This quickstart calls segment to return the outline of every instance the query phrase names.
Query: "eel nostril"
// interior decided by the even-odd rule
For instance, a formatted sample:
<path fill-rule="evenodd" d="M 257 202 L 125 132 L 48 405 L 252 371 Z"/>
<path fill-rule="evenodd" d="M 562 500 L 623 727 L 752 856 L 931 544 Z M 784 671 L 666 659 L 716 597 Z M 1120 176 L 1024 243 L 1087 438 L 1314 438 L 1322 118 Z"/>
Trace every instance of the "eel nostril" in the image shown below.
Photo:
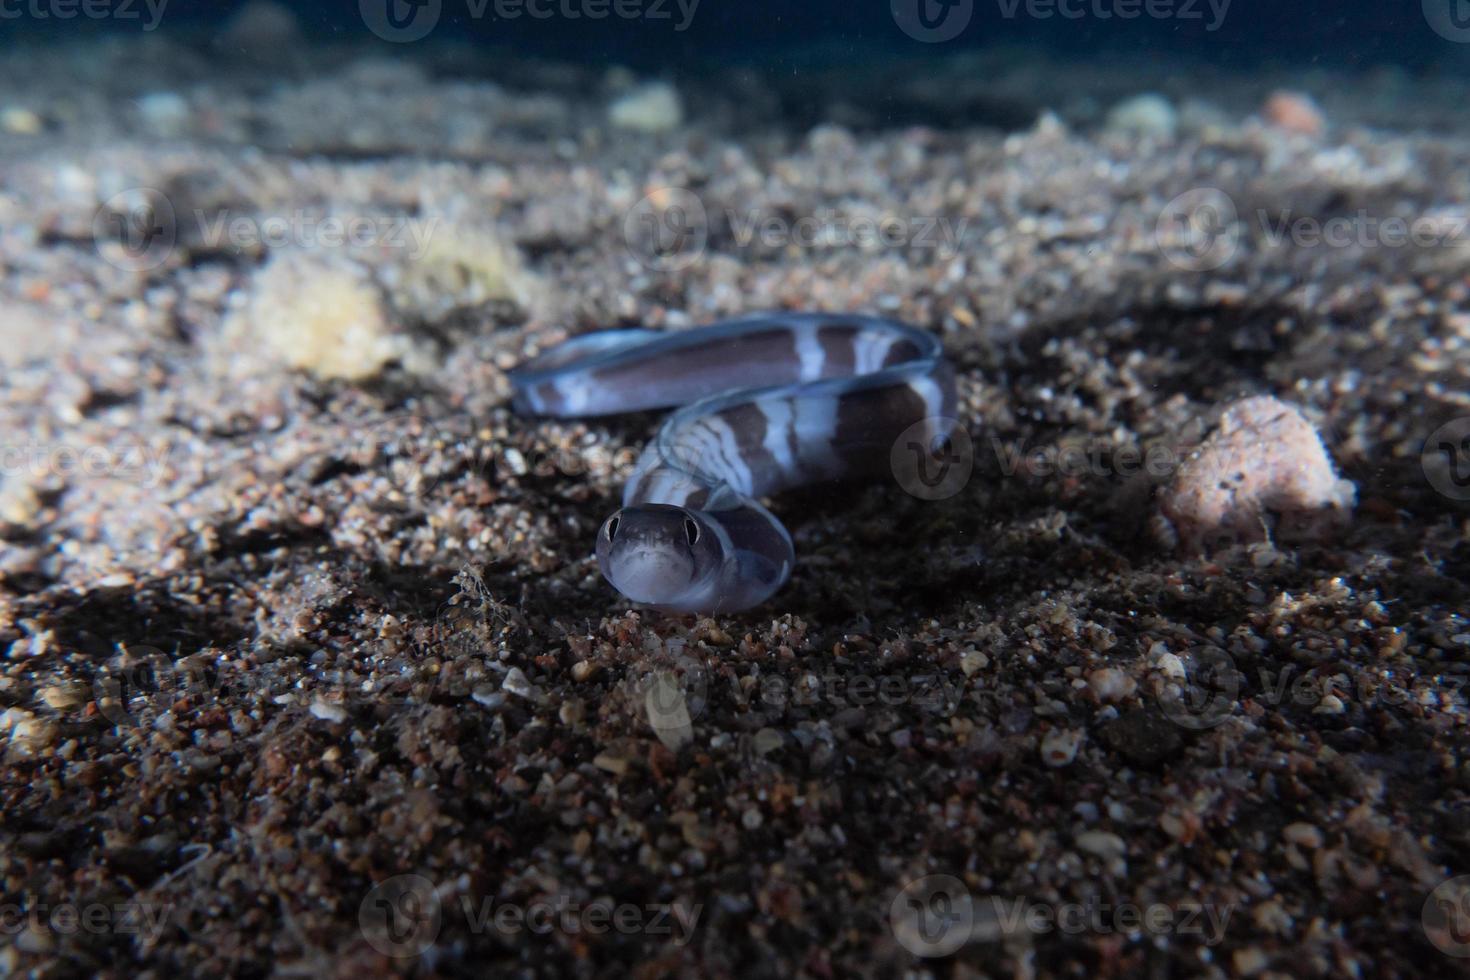
<path fill-rule="evenodd" d="M 605 526 L 607 539 L 610 541 L 614 540 L 618 530 L 620 522 L 620 516 L 615 514 L 607 521 Z"/>
<path fill-rule="evenodd" d="M 691 518 L 686 517 L 684 521 L 684 529 L 688 545 L 692 547 L 698 542 L 700 535 L 699 525 Z"/>

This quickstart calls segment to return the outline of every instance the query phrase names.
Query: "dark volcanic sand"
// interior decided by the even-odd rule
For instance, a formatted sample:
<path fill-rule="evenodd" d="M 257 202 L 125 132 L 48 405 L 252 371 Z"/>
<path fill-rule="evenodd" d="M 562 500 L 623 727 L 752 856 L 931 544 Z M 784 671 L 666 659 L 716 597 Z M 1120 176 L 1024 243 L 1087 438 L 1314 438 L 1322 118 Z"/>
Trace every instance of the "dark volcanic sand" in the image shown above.
<path fill-rule="evenodd" d="M 604 110 L 628 78 L 440 52 L 420 67 L 327 52 L 265 77 L 151 40 L 87 46 L 0 67 L 0 364 L 6 466 L 0 486 L 0 640 L 6 644 L 0 867 L 8 916 L 0 968 L 45 974 L 378 973 L 749 976 L 874 974 L 1386 976 L 1453 971 L 1454 925 L 1420 915 L 1433 888 L 1470 866 L 1470 780 L 1465 771 L 1466 509 L 1434 488 L 1419 461 L 1427 435 L 1470 409 L 1470 248 L 1272 243 L 1253 215 L 1454 217 L 1470 204 L 1461 84 L 1380 73 L 1295 80 L 1326 107 L 1326 133 L 1292 136 L 1250 117 L 1284 78 L 1128 74 L 1027 60 L 956 61 L 904 88 L 902 68 L 807 86 L 740 73 L 683 85 L 687 124 L 650 136 L 614 132 Z M 572 332 L 613 325 L 681 326 L 776 307 L 879 311 L 940 332 L 958 369 L 975 470 L 958 495 L 929 503 L 893 485 L 818 488 L 775 501 L 800 553 L 794 580 L 766 609 L 710 619 L 632 612 L 597 576 L 591 541 L 656 418 L 546 424 L 509 414 L 504 369 Z M 1194 444 L 1223 401 L 1260 392 L 1302 406 L 1359 497 L 1353 523 L 1326 542 L 1246 546 L 1197 559 L 1169 553 L 1150 534 L 1152 480 L 1119 454 Z M 262 219 L 299 210 L 432 218 L 468 263 L 498 234 L 524 258 L 503 296 L 413 274 L 399 248 L 291 245 L 270 261 L 314 290 L 327 268 L 355 270 L 398 358 L 354 381 L 289 367 L 297 297 L 266 292 L 267 249 L 204 240 L 195 214 Z M 793 221 L 823 212 L 969 222 L 956 248 L 743 243 L 727 212 Z M 1200 186 L 1225 191 L 1250 226 L 1218 268 L 1194 272 L 1157 245 L 1166 202 Z M 650 268 L 624 238 L 628 210 L 669 186 L 694 192 L 710 216 L 707 248 L 680 268 Z M 180 216 L 177 247 L 140 272 L 92 234 L 99 205 L 138 186 L 160 189 Z M 949 957 L 923 958 L 900 889 L 930 874 L 956 878 L 951 911 L 976 929 Z M 1115 99 L 1149 88 L 1185 101 L 1176 137 L 1144 140 L 1102 126 Z M 1058 474 L 1006 453 L 1067 446 L 1096 461 Z M 104 910 L 95 929 L 37 917 L 39 906 Z M 411 873 L 437 890 L 433 904 L 374 885 Z M 1019 900 L 1040 911 L 1040 929 L 996 915 Z M 549 931 L 516 927 L 516 916 L 552 908 Z M 1164 926 L 1127 919 L 1154 906 L 1168 911 Z M 162 916 L 150 932 L 118 909 Z M 883 128 L 887 92 L 903 125 Z"/>

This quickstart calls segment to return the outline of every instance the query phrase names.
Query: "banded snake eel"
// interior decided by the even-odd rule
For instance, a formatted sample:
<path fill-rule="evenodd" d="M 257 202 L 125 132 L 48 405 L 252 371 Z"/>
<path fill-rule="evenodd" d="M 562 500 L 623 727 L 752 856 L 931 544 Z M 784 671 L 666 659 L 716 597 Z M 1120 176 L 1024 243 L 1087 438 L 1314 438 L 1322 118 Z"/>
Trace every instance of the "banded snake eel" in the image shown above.
<path fill-rule="evenodd" d="M 789 579 L 795 559 L 791 535 L 759 499 L 797 486 L 880 477 L 887 471 L 893 442 L 918 423 L 926 446 L 940 446 L 955 425 L 955 377 L 936 336 L 909 326 L 869 315 L 777 312 L 669 333 L 640 329 L 600 331 L 573 338 L 512 371 L 513 407 L 518 413 L 562 418 L 591 417 L 678 406 L 642 453 L 625 488 L 622 507 L 599 527 L 595 552 L 602 574 L 626 599 L 675 612 L 733 612 L 759 605 L 776 593 Z"/>

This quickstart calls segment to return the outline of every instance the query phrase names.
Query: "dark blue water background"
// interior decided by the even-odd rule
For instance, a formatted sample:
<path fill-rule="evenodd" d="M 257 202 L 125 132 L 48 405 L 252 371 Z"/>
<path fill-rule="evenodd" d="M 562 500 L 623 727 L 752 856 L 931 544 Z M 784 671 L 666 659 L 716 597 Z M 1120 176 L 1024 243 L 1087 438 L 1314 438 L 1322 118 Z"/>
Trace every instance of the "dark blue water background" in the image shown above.
<path fill-rule="evenodd" d="M 1230 66 L 1274 65 L 1343 68 L 1395 65 L 1410 71 L 1457 70 L 1470 66 L 1470 45 L 1448 41 L 1429 28 L 1421 0 L 1234 0 L 1218 25 L 1206 0 L 1173 0 L 1177 5 L 1192 4 L 1202 16 L 1140 17 L 1133 19 L 1028 15 L 1023 7 L 1007 17 L 1008 0 L 976 0 L 963 33 L 944 44 L 920 44 L 897 28 L 887 0 L 700 0 L 688 28 L 676 31 L 676 0 L 666 0 L 671 19 L 528 17 L 470 16 L 471 0 L 413 0 L 443 4 L 433 40 L 457 40 L 528 55 L 601 64 L 620 63 L 645 71 L 673 70 L 734 61 L 795 70 L 813 57 L 858 62 L 876 52 L 920 56 L 995 45 L 1033 45 L 1078 61 L 1103 58 L 1195 60 Z M 20 15 L 0 18 L 0 45 L 21 45 L 100 31 L 137 31 L 137 22 L 114 18 L 35 18 L 25 12 L 29 4 L 80 3 L 84 0 L 0 0 L 0 12 Z M 324 41 L 374 40 L 365 29 L 357 0 L 325 3 L 289 3 L 312 38 Z M 159 30 L 169 34 L 208 34 L 244 4 L 213 0 L 168 0 Z M 1422 0 L 1439 5 L 1470 30 L 1470 0 Z M 1065 0 L 1073 4 L 1114 3 L 1118 0 Z M 140 5 L 143 0 L 97 0 Z M 403 4 L 407 0 L 364 0 Z"/>

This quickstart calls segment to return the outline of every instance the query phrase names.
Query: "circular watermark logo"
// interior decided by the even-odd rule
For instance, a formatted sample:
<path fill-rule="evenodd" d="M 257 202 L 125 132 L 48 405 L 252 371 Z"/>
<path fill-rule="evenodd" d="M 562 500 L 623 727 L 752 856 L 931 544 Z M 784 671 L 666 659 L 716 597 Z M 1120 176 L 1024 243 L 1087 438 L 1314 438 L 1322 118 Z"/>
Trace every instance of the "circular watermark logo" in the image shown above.
<path fill-rule="evenodd" d="M 705 712 L 709 701 L 709 668 L 700 660 L 683 652 L 670 657 L 651 658 L 643 662 L 634 681 L 638 704 L 643 706 L 651 726 L 656 730 L 676 730 L 687 726 Z"/>
<path fill-rule="evenodd" d="M 1170 263 L 1183 270 L 1197 272 L 1217 270 L 1231 260 L 1239 246 L 1240 234 L 1234 202 L 1226 193 L 1214 188 L 1197 188 L 1179 195 L 1168 203 L 1159 217 L 1155 229 L 1155 245 Z"/>
<path fill-rule="evenodd" d="M 1426 440 L 1421 455 L 1421 468 L 1430 485 L 1443 496 L 1458 501 L 1470 501 L 1470 416 L 1461 416 L 1439 427 Z"/>
<path fill-rule="evenodd" d="M 975 0 L 890 0 L 890 11 L 897 26 L 910 38 L 925 43 L 940 43 L 952 40 L 965 30 L 973 17 Z"/>
<path fill-rule="evenodd" d="M 366 470 L 382 469 L 393 487 L 408 496 L 423 496 L 433 491 L 441 475 L 428 466 L 432 457 L 443 450 L 445 442 L 441 432 L 432 421 L 420 415 L 401 415 L 379 421 L 370 427 L 363 442 L 354 451 L 355 461 Z"/>
<path fill-rule="evenodd" d="M 422 39 L 430 33 L 437 24 L 442 12 L 442 0 L 359 0 L 359 12 L 365 24 L 371 32 L 381 39 L 393 43 L 411 43 Z"/>
<path fill-rule="evenodd" d="M 428 878 L 415 874 L 403 874 L 384 880 L 372 888 L 362 901 L 359 911 L 359 926 L 367 942 L 381 954 L 395 958 L 409 958 L 419 956 L 432 945 L 438 936 L 441 925 L 441 905 L 434 884 Z"/>
<path fill-rule="evenodd" d="M 910 882 L 893 898 L 889 910 L 889 923 L 897 942 L 911 954 L 921 957 L 943 957 L 955 952 L 969 940 L 975 919 L 972 897 L 962 882 L 950 875 L 928 875 Z"/>
<path fill-rule="evenodd" d="M 160 712 L 167 710 L 180 698 L 189 697 L 214 698 L 217 694 L 216 683 L 204 666 L 190 659 L 174 660 L 160 649 L 147 646 L 131 646 L 93 677 L 93 699 L 101 715 L 114 725 L 123 728 L 139 728 L 144 724 L 132 711 L 152 701 Z"/>
<path fill-rule="evenodd" d="M 157 189 L 144 187 L 126 190 L 112 196 L 95 212 L 92 224 L 93 242 L 98 254 L 110 264 L 125 271 L 144 272 L 159 267 L 171 256 L 177 243 L 178 231 L 176 212 L 169 198 Z"/>
<path fill-rule="evenodd" d="M 1241 677 L 1228 653 L 1217 647 L 1205 647 L 1194 655 L 1192 664 L 1186 665 L 1184 678 L 1171 678 L 1157 697 L 1164 715 L 1176 724 L 1190 730 L 1200 731 L 1218 726 L 1232 713 L 1240 690 Z"/>
<path fill-rule="evenodd" d="M 430 633 L 430 641 L 440 657 L 450 654 L 486 654 L 487 616 L 482 603 L 465 594 L 461 594 L 446 602 L 441 606 L 433 622 Z"/>
<path fill-rule="evenodd" d="M 1459 958 L 1470 957 L 1470 875 L 1462 875 L 1444 881 L 1430 893 L 1421 911 L 1421 923 L 1427 937 L 1435 947 L 1448 956 Z"/>
<path fill-rule="evenodd" d="M 624 241 L 628 249 L 641 264 L 654 271 L 671 272 L 682 270 L 692 265 L 702 257 L 708 242 L 708 216 L 702 200 L 687 188 L 658 188 L 644 197 L 627 212 L 623 224 Z"/>
<path fill-rule="evenodd" d="M 940 500 L 953 496 L 966 486 L 973 471 L 974 461 L 973 441 L 965 429 L 957 420 L 946 418 L 925 418 L 906 428 L 895 441 L 890 450 L 890 468 L 900 486 L 908 493 L 923 500 Z"/>
<path fill-rule="evenodd" d="M 1422 0 L 1422 8 L 1426 21 L 1434 32 L 1446 40 L 1457 43 L 1470 43 L 1470 0 Z"/>

